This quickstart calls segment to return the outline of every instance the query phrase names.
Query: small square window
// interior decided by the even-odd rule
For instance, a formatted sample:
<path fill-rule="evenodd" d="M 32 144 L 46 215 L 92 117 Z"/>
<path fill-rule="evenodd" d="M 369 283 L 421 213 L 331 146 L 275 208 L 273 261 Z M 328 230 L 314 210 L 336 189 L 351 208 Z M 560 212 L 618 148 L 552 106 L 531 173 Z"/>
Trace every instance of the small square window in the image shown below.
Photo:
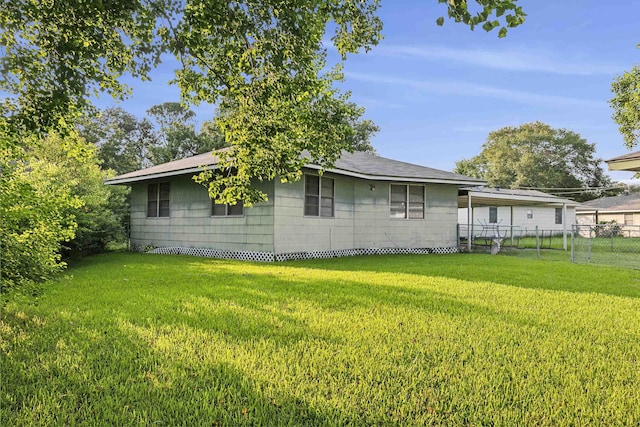
<path fill-rule="evenodd" d="M 527 210 L 526 213 L 527 219 L 533 219 L 533 211 L 531 210 Z"/>
<path fill-rule="evenodd" d="M 627 225 L 634 225 L 634 214 L 632 213 L 624 213 L 624 224 Z"/>
<path fill-rule="evenodd" d="M 389 207 L 390 217 L 395 218 L 423 219 L 425 210 L 425 193 L 424 186 L 420 185 L 400 185 L 392 184 L 390 187 L 390 203 Z"/>

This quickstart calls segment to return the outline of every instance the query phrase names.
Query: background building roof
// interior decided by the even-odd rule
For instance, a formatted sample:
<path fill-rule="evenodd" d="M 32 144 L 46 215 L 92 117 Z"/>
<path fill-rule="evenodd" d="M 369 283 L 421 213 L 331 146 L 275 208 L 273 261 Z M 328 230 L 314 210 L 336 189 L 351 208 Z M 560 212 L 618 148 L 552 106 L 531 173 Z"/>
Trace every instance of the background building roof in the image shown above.
<path fill-rule="evenodd" d="M 578 209 L 580 211 L 592 211 L 596 210 L 601 211 L 640 211 L 640 193 L 631 193 L 629 194 L 624 194 L 616 196 L 602 198 L 589 201 L 582 204 Z"/>

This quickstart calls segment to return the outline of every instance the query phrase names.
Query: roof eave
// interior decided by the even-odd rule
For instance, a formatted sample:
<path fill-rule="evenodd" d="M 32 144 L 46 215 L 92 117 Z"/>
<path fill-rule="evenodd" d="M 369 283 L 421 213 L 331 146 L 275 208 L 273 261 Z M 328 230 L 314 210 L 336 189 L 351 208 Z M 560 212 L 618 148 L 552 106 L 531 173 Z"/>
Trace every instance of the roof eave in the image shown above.
<path fill-rule="evenodd" d="M 640 157 L 635 159 L 610 160 L 606 162 L 610 171 L 623 171 L 640 172 Z"/>
<path fill-rule="evenodd" d="M 472 199 L 474 198 L 479 199 L 493 200 L 518 201 L 524 204 L 527 203 L 543 205 L 556 205 L 561 206 L 566 204 L 568 206 L 579 206 L 580 203 L 571 200 L 551 197 L 533 196 L 508 194 L 508 193 L 503 194 L 480 192 L 476 192 L 471 190 L 467 190 L 467 194 L 470 194 Z"/>
<path fill-rule="evenodd" d="M 108 185 L 123 185 L 136 182 L 147 181 L 170 177 L 190 174 L 193 173 L 199 173 L 206 170 L 212 170 L 216 168 L 216 165 L 207 165 L 209 166 L 204 166 L 185 169 L 175 171 L 171 171 L 149 174 L 137 176 L 108 179 L 104 183 Z"/>
<path fill-rule="evenodd" d="M 322 170 L 326 172 L 368 180 L 399 182 L 413 182 L 428 183 L 451 184 L 464 186 L 471 185 L 482 185 L 487 183 L 484 181 L 469 180 L 457 179 L 433 178 L 426 178 L 402 176 L 384 175 L 373 175 L 333 168 L 324 169 L 317 165 L 309 164 L 304 166 L 309 169 Z"/>

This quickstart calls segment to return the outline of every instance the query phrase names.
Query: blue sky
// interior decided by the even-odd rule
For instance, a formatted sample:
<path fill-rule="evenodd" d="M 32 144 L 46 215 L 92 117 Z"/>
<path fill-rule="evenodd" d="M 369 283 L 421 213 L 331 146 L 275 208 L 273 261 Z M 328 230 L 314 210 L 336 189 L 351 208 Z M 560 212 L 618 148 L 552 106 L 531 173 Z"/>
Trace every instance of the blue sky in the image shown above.
<path fill-rule="evenodd" d="M 525 0 L 520 3 L 528 15 L 523 26 L 510 30 L 506 39 L 498 39 L 496 31 L 488 33 L 479 28 L 472 32 L 465 26 L 447 20 L 441 28 L 434 21 L 447 12 L 436 0 L 383 0 L 380 13 L 384 26 L 384 40 L 370 52 L 349 57 L 344 67 L 346 78 L 341 87 L 352 92 L 352 100 L 366 108 L 366 115 L 382 128 L 373 141 L 374 148 L 383 156 L 446 170 L 453 169 L 456 161 L 477 155 L 489 132 L 505 126 L 514 126 L 533 121 L 542 121 L 554 127 L 573 130 L 596 146 L 598 157 L 607 159 L 627 152 L 616 125 L 611 118 L 612 111 L 607 102 L 611 97 L 610 87 L 614 77 L 640 62 L 640 23 L 640 1 L 604 2 L 600 0 Z M 151 105 L 179 99 L 177 88 L 166 85 L 173 75 L 171 62 L 154 71 L 152 82 L 135 83 L 133 96 L 120 105 L 140 117 Z M 194 109 L 200 121 L 212 118 L 214 111 L 209 105 Z M 609 174 L 616 180 L 628 180 L 632 173 L 617 172 Z M 104 97 L 97 103 L 102 107 L 112 105 L 112 101 Z"/>

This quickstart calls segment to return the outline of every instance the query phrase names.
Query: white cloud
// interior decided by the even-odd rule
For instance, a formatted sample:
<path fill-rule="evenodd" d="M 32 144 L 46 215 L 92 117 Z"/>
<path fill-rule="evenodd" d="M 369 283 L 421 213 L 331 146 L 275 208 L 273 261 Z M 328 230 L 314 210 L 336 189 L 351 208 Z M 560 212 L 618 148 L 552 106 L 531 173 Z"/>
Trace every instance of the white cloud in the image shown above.
<path fill-rule="evenodd" d="M 404 86 L 423 91 L 432 93 L 449 94 L 465 96 L 482 97 L 507 100 L 524 104 L 558 108 L 577 107 L 585 107 L 596 108 L 607 107 L 606 103 L 599 101 L 543 94 L 501 88 L 457 81 L 428 81 L 390 77 L 381 75 L 350 72 L 345 72 L 346 78 L 370 82 Z"/>
<path fill-rule="evenodd" d="M 458 49 L 439 46 L 388 45 L 376 47 L 373 53 L 386 56 L 435 60 L 445 60 L 464 64 L 509 71 L 538 72 L 567 75 L 617 75 L 627 67 L 617 64 L 604 64 L 599 62 L 577 59 L 548 52 L 523 49 L 517 50 Z"/>

